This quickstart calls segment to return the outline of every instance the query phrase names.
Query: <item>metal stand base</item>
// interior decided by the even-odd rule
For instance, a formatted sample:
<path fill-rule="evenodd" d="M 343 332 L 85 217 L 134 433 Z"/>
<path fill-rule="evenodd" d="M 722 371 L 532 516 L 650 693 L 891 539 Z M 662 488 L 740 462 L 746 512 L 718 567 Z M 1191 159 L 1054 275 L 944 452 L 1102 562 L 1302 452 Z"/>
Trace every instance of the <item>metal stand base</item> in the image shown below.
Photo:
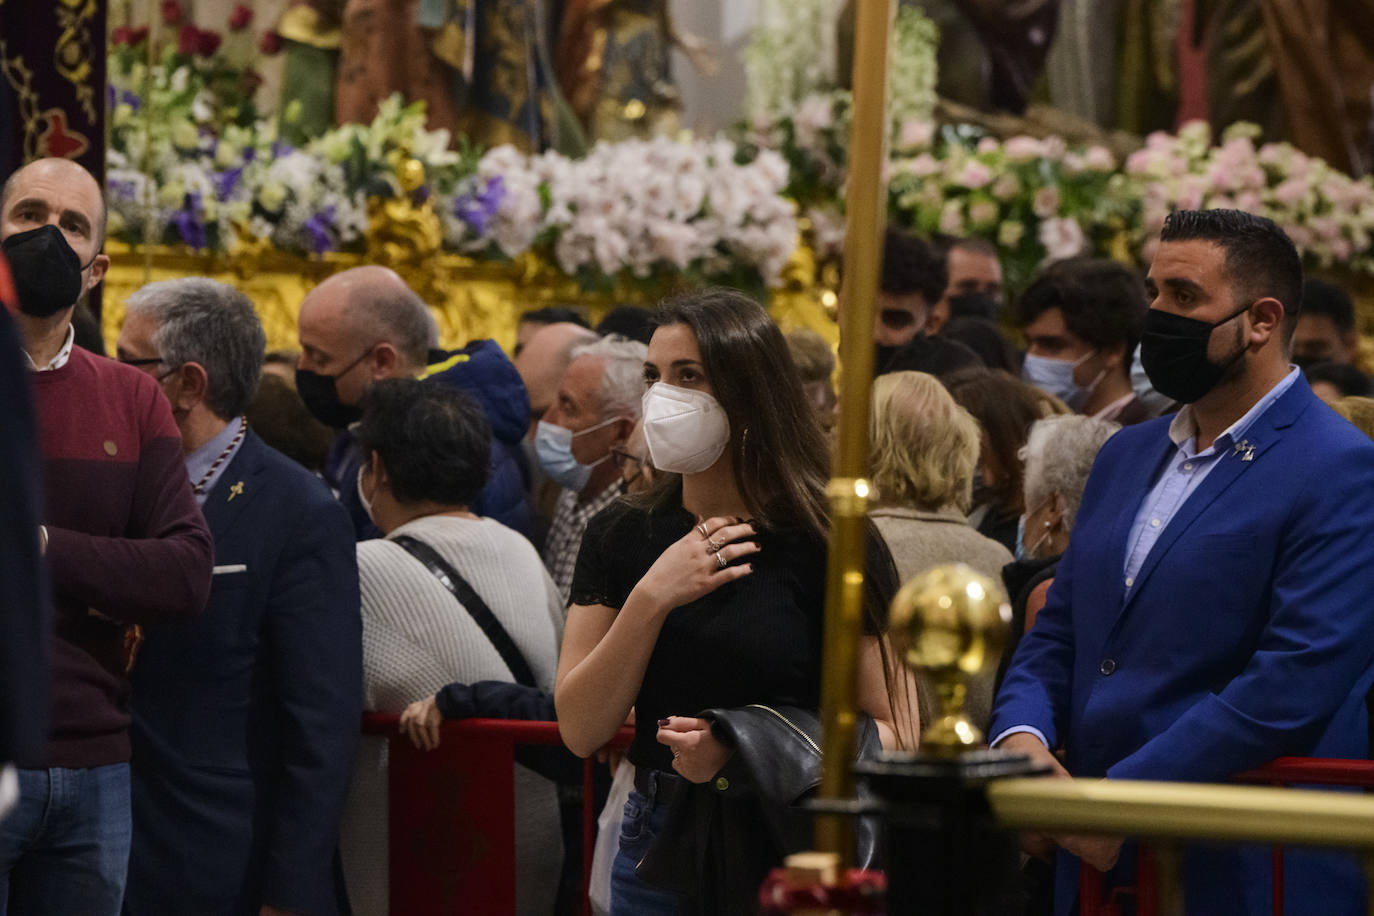
<path fill-rule="evenodd" d="M 1047 771 L 1025 756 L 993 751 L 980 751 L 957 757 L 917 755 L 886 755 L 880 760 L 857 762 L 854 772 L 880 800 L 885 826 L 889 916 L 996 916 L 1024 912 L 1024 897 L 1019 876 L 1020 854 L 1017 833 L 998 828 L 987 804 L 985 789 L 993 779 L 1038 775 Z"/>

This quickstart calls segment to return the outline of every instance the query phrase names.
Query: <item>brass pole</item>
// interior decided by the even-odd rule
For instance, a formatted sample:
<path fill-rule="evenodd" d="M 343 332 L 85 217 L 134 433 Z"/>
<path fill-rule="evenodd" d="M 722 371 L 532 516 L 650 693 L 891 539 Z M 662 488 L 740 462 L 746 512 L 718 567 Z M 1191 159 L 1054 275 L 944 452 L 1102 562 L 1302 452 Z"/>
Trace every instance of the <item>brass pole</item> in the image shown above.
<path fill-rule="evenodd" d="M 145 109 L 149 109 L 154 82 L 153 74 L 158 58 L 157 49 L 160 41 L 161 10 L 157 0 L 146 0 L 146 11 L 149 32 L 146 47 L 146 67 L 142 89 L 143 96 L 142 103 Z M 153 237 L 156 220 L 156 188 L 152 188 L 150 197 L 144 202 L 143 261 L 143 282 L 146 286 L 152 279 L 154 245 L 156 241 Z M 143 174 L 151 179 L 152 171 L 152 139 L 151 112 L 144 117 L 144 151 L 142 164 Z"/>
<path fill-rule="evenodd" d="M 842 366 L 837 461 L 828 493 L 831 506 L 831 531 L 828 561 L 822 712 L 823 740 L 822 799 L 837 800 L 854 796 L 854 781 L 851 767 L 855 748 L 855 694 L 864 574 L 864 528 L 869 488 L 864 476 L 868 454 L 869 401 L 873 370 L 872 314 L 877 291 L 886 198 L 882 178 L 888 130 L 886 108 L 887 49 L 893 18 L 892 0 L 857 0 L 851 140 L 849 147 L 840 361 Z M 851 823 L 842 816 L 826 815 L 818 819 L 816 840 L 819 850 L 838 854 L 846 864 L 852 854 Z"/>

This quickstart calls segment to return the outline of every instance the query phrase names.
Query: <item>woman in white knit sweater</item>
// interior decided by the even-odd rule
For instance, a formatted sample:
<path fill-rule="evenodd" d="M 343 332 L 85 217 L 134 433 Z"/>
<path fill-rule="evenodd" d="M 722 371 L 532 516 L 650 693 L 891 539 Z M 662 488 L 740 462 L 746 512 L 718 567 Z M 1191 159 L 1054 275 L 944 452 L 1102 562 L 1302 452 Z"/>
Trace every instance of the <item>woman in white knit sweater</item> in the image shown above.
<path fill-rule="evenodd" d="M 396 542 L 407 536 L 432 550 L 465 579 L 510 636 L 541 689 L 552 691 L 564 613 L 558 592 L 530 542 L 496 521 L 474 515 L 466 509 L 484 485 L 490 450 L 490 430 L 479 405 L 463 393 L 429 382 L 387 379 L 370 387 L 356 436 L 366 458 L 358 480 L 359 496 L 386 538 L 357 545 L 363 621 L 364 705 L 370 711 L 396 713 L 452 682 L 518 679 L 470 613 L 424 564 Z M 342 827 L 343 862 L 353 910 L 359 916 L 387 913 L 387 797 L 385 739 L 363 739 Z M 516 788 L 517 911 L 523 915 L 552 912 L 562 854 L 556 789 L 550 782 L 517 765 Z"/>

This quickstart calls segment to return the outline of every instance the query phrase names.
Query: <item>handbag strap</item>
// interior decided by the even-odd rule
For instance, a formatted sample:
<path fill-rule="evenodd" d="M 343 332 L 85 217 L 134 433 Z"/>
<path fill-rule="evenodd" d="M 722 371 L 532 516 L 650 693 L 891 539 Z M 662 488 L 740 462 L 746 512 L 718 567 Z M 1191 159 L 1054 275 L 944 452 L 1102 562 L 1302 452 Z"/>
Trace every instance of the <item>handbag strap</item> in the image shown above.
<path fill-rule="evenodd" d="M 533 689 L 538 687 L 532 671 L 513 639 L 488 606 L 461 575 L 429 545 L 409 535 L 399 535 L 390 539 L 416 559 L 452 594 L 478 625 L 504 661 L 517 683 Z"/>

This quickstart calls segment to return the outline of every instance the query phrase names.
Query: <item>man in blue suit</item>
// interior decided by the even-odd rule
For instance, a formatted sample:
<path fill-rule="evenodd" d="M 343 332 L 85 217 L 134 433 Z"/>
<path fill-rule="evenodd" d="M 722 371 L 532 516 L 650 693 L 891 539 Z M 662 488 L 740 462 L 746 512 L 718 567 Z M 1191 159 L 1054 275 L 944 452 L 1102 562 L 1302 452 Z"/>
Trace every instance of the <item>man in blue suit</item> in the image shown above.
<path fill-rule="evenodd" d="M 336 865 L 338 822 L 350 779 L 361 710 L 361 623 L 353 531 L 346 512 L 318 479 L 258 439 L 242 416 L 258 382 L 266 339 L 249 300 L 234 289 L 203 278 L 153 283 L 133 295 L 118 343 L 118 355 L 160 379 L 182 434 L 188 473 L 214 538 L 216 558 L 210 603 L 195 621 L 147 628 L 133 667 L 132 782 L 133 839 L 125 904 L 127 914 L 337 914 L 349 911 Z"/>
<path fill-rule="evenodd" d="M 1141 343 L 1142 361 L 1156 389 L 1184 405 L 1177 415 L 1124 429 L 1105 445 L 1092 471 L 1073 536 L 1034 629 L 1019 644 L 995 706 L 990 733 L 999 748 L 1027 753 L 1067 776 L 1218 782 L 1283 755 L 1364 758 L 1370 748 L 1364 706 L 1374 672 L 1374 606 L 1368 587 L 1374 571 L 1374 444 L 1317 400 L 1288 358 L 1303 286 L 1300 260 L 1290 240 L 1270 221 L 1237 211 L 1176 212 L 1167 221 L 1146 283 L 1152 301 Z M 1184 863 L 1189 913 L 1270 913 L 1270 858 L 1268 850 L 1210 847 L 1192 850 Z M 1288 853 L 1286 913 L 1362 913 L 1364 892 L 1357 869 L 1338 857 Z M 1061 845 L 1104 871 L 1117 862 L 1120 841 L 1062 837 Z M 1059 853 L 1055 911 L 1067 914 L 1076 896 L 1078 859 Z M 1110 880 L 1130 881 L 1129 855 Z"/>

